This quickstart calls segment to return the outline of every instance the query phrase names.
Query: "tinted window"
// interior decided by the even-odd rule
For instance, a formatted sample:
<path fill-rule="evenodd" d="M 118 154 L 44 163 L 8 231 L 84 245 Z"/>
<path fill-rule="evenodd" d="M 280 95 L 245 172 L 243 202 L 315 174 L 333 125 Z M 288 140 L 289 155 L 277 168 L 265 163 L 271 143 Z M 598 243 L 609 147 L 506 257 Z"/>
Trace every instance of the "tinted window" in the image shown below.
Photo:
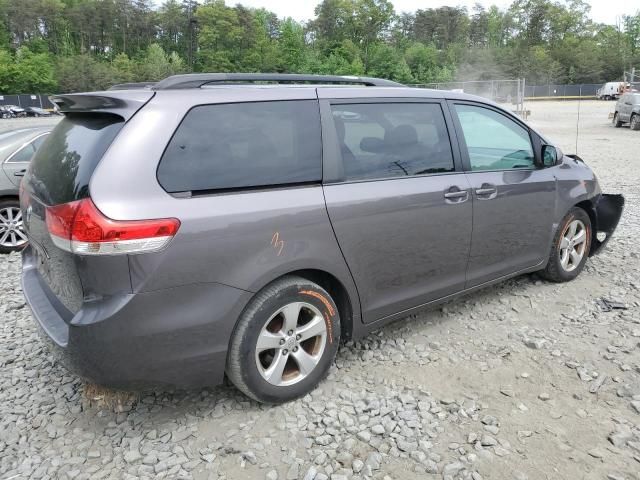
<path fill-rule="evenodd" d="M 66 115 L 46 138 L 34 156 L 25 180 L 36 196 L 45 203 L 51 205 L 72 201 L 89 196 L 89 181 L 100 159 L 125 122 L 120 116 L 98 113 L 66 114 Z"/>
<path fill-rule="evenodd" d="M 48 135 L 49 134 L 45 134 L 35 139 L 32 143 L 36 151 L 39 148 L 46 139 Z"/>
<path fill-rule="evenodd" d="M 171 140 L 161 160 L 158 170 L 158 181 L 169 192 L 200 191 L 311 182 L 320 181 L 322 173 L 321 154 L 321 136 L 318 103 L 311 100 L 210 105 L 195 107 L 187 114 Z"/>
<path fill-rule="evenodd" d="M 332 105 L 332 111 L 343 162 L 345 180 L 353 180 L 398 177 L 446 172 L 454 170 L 452 151 L 441 107 L 437 104 L 405 103 L 384 103 L 380 104 L 362 104 Z"/>
<path fill-rule="evenodd" d="M 33 143 L 29 143 L 16 152 L 7 162 L 13 163 L 24 162 L 30 162 L 31 158 L 35 152 L 35 147 L 34 149 Z"/>
<path fill-rule="evenodd" d="M 472 170 L 503 170 L 515 168 L 534 168 L 534 155 L 528 131 L 514 121 L 505 116 L 490 109 L 468 105 L 456 105 L 455 108 L 462 127 L 469 155 Z"/>

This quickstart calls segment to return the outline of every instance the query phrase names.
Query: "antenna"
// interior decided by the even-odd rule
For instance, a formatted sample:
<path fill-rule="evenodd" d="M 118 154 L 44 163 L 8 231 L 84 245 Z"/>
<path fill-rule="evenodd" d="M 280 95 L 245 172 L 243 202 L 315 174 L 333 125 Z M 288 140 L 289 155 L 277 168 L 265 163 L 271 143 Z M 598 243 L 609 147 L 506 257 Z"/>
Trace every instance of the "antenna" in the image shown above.
<path fill-rule="evenodd" d="M 578 155 L 578 142 L 579 130 L 580 110 L 582 94 L 582 83 L 580 86 L 578 102 L 577 118 L 576 127 L 576 131 L 575 150 L 575 154 Z"/>

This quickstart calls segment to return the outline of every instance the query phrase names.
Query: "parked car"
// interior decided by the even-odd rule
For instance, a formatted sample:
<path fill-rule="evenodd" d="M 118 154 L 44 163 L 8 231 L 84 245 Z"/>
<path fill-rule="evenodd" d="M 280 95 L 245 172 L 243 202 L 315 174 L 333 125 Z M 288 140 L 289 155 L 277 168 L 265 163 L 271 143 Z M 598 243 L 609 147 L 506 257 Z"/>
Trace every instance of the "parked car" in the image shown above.
<path fill-rule="evenodd" d="M 536 272 L 555 283 L 572 280 L 611 237 L 622 212 L 623 197 L 603 194 L 591 169 L 578 156 L 568 156 L 510 112 L 485 99 L 461 93 L 409 88 L 385 80 L 351 77 L 262 74 L 193 74 L 170 77 L 147 89 L 63 95 L 52 98 L 65 116 L 36 154 L 24 179 L 21 206 L 30 243 L 23 253 L 23 291 L 36 320 L 64 362 L 83 377 L 99 384 L 128 389 L 157 385 L 188 387 L 220 383 L 225 375 L 244 393 L 260 402 L 279 403 L 307 394 L 325 377 L 343 339 L 357 339 L 388 322 L 449 299 L 523 273 Z"/>
<path fill-rule="evenodd" d="M 0 173 L 0 253 L 7 253 L 18 250 L 26 244 L 27 238 L 24 231 L 18 196 L 19 185 L 31 158 L 46 137 L 50 129 L 34 128 L 27 128 L 0 133 L 0 165 L 3 169 Z"/>
<path fill-rule="evenodd" d="M 640 93 L 624 93 L 616 103 L 613 120 L 613 124 L 616 128 L 620 127 L 627 122 L 632 130 L 640 130 Z"/>
<path fill-rule="evenodd" d="M 9 118 L 13 118 L 16 116 L 15 115 L 9 106 L 5 105 L 0 105 L 0 118 L 5 119 Z"/>
<path fill-rule="evenodd" d="M 14 117 L 23 117 L 27 116 L 27 113 L 24 108 L 14 105 L 6 105 L 5 107 L 12 113 Z"/>
<path fill-rule="evenodd" d="M 25 110 L 27 116 L 39 117 L 46 116 L 51 116 L 52 114 L 51 112 L 42 108 L 38 107 L 26 107 Z"/>

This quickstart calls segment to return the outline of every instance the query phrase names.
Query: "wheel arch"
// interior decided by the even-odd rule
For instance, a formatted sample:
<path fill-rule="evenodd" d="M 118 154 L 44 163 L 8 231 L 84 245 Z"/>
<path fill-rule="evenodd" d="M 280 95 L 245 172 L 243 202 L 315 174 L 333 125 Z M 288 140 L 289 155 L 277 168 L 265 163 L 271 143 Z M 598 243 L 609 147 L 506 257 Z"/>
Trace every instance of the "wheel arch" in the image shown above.
<path fill-rule="evenodd" d="M 302 277 L 319 285 L 329 293 L 336 304 L 340 315 L 341 325 L 341 339 L 349 340 L 353 337 L 353 321 L 354 315 L 353 304 L 347 289 L 339 279 L 330 273 L 323 270 L 313 269 L 303 269 L 290 272 L 289 275 L 294 275 Z"/>
<path fill-rule="evenodd" d="M 265 288 L 284 277 L 291 276 L 298 276 L 317 284 L 329 293 L 337 306 L 341 321 L 341 338 L 348 340 L 353 337 L 355 324 L 360 320 L 360 304 L 355 289 L 355 285 L 348 285 L 334 274 L 323 268 L 293 268 L 264 279 L 249 290 L 256 293 L 250 298 L 252 298 Z"/>
<path fill-rule="evenodd" d="M 587 199 L 579 202 L 575 204 L 572 208 L 576 207 L 581 209 L 585 211 L 588 215 L 591 223 L 591 245 L 595 245 L 597 241 L 598 223 L 595 203 L 594 199 Z M 590 251 L 590 257 L 592 254 Z"/>

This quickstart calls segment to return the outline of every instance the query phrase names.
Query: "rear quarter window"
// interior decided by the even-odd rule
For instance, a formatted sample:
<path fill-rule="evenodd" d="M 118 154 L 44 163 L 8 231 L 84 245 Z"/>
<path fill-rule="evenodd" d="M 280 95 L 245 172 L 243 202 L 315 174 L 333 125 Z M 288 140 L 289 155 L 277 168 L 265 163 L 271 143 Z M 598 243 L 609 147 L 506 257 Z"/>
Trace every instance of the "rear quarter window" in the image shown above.
<path fill-rule="evenodd" d="M 169 193 L 220 190 L 318 182 L 322 177 L 320 120 L 318 102 L 311 100 L 298 101 L 282 101 L 205 105 L 195 107 L 188 112 L 169 143 L 158 167 L 157 175 L 160 185 Z"/>

